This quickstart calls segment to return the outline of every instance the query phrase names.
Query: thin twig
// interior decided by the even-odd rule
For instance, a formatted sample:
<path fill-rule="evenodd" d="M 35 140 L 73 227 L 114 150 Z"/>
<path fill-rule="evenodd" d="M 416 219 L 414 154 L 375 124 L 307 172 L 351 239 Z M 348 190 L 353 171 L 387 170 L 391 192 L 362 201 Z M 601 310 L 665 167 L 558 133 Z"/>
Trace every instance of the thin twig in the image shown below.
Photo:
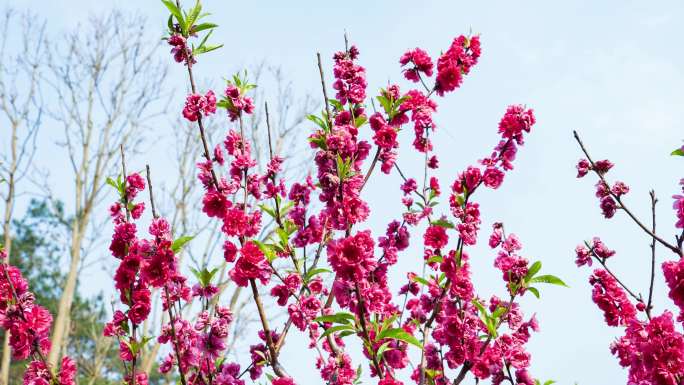
<path fill-rule="evenodd" d="M 677 247 L 662 239 L 661 237 L 657 236 L 655 232 L 648 228 L 625 206 L 620 197 L 612 192 L 610 188 L 607 188 L 609 193 L 620 205 L 620 206 L 637 225 L 649 235 L 663 245 L 681 257 L 683 252 Z M 606 186 L 610 186 L 607 182 L 602 174 L 596 170 L 595 164 L 585 147 L 576 130 L 572 132 L 581 149 L 587 158 L 591 165 L 592 169 Z"/>
<path fill-rule="evenodd" d="M 317 59 L 321 84 L 326 112 L 328 124 L 328 128 L 332 129 L 332 116 L 330 112 L 329 101 L 326 88 L 324 75 L 320 53 L 317 53 Z"/>
<path fill-rule="evenodd" d="M 650 248 L 651 246 L 651 266 L 650 281 L 648 298 L 646 307 L 645 312 L 649 319 L 651 318 L 652 302 L 654 286 L 655 269 L 656 251 L 656 240 L 653 236 Z M 656 232 L 656 205 L 658 201 L 655 195 L 654 190 L 651 190 L 649 194 L 651 199 L 652 225 L 652 233 L 655 234 Z"/>
<path fill-rule="evenodd" d="M 152 214 L 154 219 L 158 219 L 158 214 L 157 214 L 154 200 L 152 183 L 151 178 L 150 168 L 149 164 L 146 164 L 146 176 L 148 185 L 150 202 Z"/>
<path fill-rule="evenodd" d="M 250 284 L 252 291 L 253 296 L 255 301 L 262 326 L 266 339 L 267 346 L 270 354 L 271 367 L 278 376 L 283 377 L 284 374 L 278 363 L 277 354 L 274 345 L 271 332 L 268 323 L 265 313 L 263 305 L 261 301 L 257 286 L 254 279 L 250 279 Z"/>

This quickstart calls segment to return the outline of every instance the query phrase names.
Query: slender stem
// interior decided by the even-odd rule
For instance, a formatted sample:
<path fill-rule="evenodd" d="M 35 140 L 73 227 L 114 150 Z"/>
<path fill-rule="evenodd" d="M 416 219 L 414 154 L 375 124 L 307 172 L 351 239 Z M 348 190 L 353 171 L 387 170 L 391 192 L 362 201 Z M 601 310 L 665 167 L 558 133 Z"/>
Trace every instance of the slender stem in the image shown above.
<path fill-rule="evenodd" d="M 270 159 L 272 160 L 273 158 L 273 151 L 271 135 L 270 118 L 268 106 L 268 102 L 264 102 L 266 118 L 267 130 L 268 138 L 268 142 Z"/>
<path fill-rule="evenodd" d="M 595 252 L 593 248 L 589 249 L 595 258 L 603 267 L 616 281 L 627 293 L 637 301 L 642 301 L 641 297 L 637 295 L 633 292 L 614 274 L 608 267 L 604 259 L 598 256 Z"/>
<path fill-rule="evenodd" d="M 149 194 L 151 209 L 153 216 L 154 220 L 158 218 L 158 213 L 157 215 L 154 199 L 153 192 L 153 188 L 151 179 L 151 175 L 150 168 L 149 164 L 146 164 L 146 176 L 148 184 Z"/>
<path fill-rule="evenodd" d="M 270 118 L 268 106 L 267 102 L 265 102 L 264 105 L 265 106 L 266 120 L 268 139 L 269 152 L 270 160 L 273 161 L 273 153 L 271 133 Z M 275 207 L 275 219 L 278 226 L 283 229 L 282 221 L 280 215 L 280 209 L 279 204 L 278 193 L 277 191 L 273 198 Z M 276 183 L 276 179 L 275 174 L 271 176 L 271 180 L 275 188 Z M 295 268 L 297 268 L 293 252 L 291 255 L 295 264 Z"/>
<path fill-rule="evenodd" d="M 120 150 L 122 170 L 123 176 L 122 175 L 123 185 L 123 191 L 124 207 L 126 214 L 126 218 L 128 222 L 130 219 L 130 213 L 128 205 L 129 202 L 126 190 L 127 176 L 125 155 L 124 147 L 122 143 L 120 146 Z"/>
<path fill-rule="evenodd" d="M 368 344 L 368 352 L 372 359 L 373 365 L 374 365 L 379 378 L 382 379 L 383 375 L 381 368 L 377 360 L 376 355 L 372 348 L 372 340 L 371 342 L 366 322 L 365 311 L 365 307 L 364 302 L 360 293 L 358 282 L 355 282 L 355 292 L 358 300 L 359 312 L 359 316 L 360 322 L 364 336 Z"/>
<path fill-rule="evenodd" d="M 320 78 L 326 112 L 328 124 L 328 128 L 332 129 L 332 116 L 330 112 L 329 101 L 326 88 L 324 75 L 320 53 L 317 53 L 317 59 Z"/>
<path fill-rule="evenodd" d="M 180 379 L 182 385 L 186 385 L 185 373 L 182 368 L 180 354 L 180 352 L 177 335 L 175 328 L 175 319 L 172 313 L 172 305 L 168 291 L 168 288 L 165 284 L 164 289 L 166 298 L 167 306 L 167 310 L 170 321 L 175 354 L 176 356 L 177 366 L 179 371 Z"/>
<path fill-rule="evenodd" d="M 655 271 L 656 249 L 656 239 L 652 237 L 652 241 L 650 246 L 651 250 L 651 267 L 650 278 L 649 291 L 647 303 L 645 311 L 649 319 L 651 318 L 652 303 L 654 284 Z M 652 223 L 652 233 L 655 234 L 656 232 L 656 205 L 658 201 L 655 195 L 654 189 L 649 192 L 651 201 Z"/>
<path fill-rule="evenodd" d="M 271 366 L 276 374 L 281 377 L 284 376 L 277 359 L 277 353 L 273 342 L 271 333 L 266 316 L 263 305 L 261 301 L 260 297 L 256 283 L 254 279 L 250 279 L 250 284 L 252 291 L 253 296 L 255 301 L 262 326 L 266 339 L 266 343 L 269 350 L 270 356 Z"/>
<path fill-rule="evenodd" d="M 123 181 L 123 197 L 126 215 L 126 222 L 130 221 L 130 217 L 129 202 L 126 189 L 127 176 L 124 147 L 122 143 L 120 146 L 121 160 L 122 165 Z M 133 357 L 131 364 L 131 377 L 132 385 L 136 385 L 136 377 L 137 357 L 137 353 Z M 132 327 L 132 336 L 133 340 L 137 340 L 136 334 L 137 330 L 137 326 L 133 322 Z M 134 282 L 131 285 L 131 294 L 132 294 L 134 287 L 133 288 Z"/>
<path fill-rule="evenodd" d="M 364 188 L 376 165 L 377 161 L 378 161 L 381 150 L 381 149 L 378 145 L 378 147 L 375 154 L 371 164 L 365 176 L 362 184 L 359 189 L 359 193 Z"/>
<path fill-rule="evenodd" d="M 197 121 L 200 133 L 200 137 L 203 145 L 203 154 L 205 158 L 209 164 L 213 182 L 217 191 L 221 191 L 218 183 L 218 179 L 215 172 L 213 168 L 213 162 L 211 157 L 203 123 L 201 114 Z M 192 69 L 192 54 L 186 45 L 185 49 L 187 70 L 192 93 L 196 93 L 196 86 Z M 176 0 L 176 6 L 181 10 L 180 1 Z"/>
<path fill-rule="evenodd" d="M 619 196 L 613 193 L 609 187 L 608 189 L 609 194 L 620 204 L 620 206 L 637 225 L 654 239 L 672 251 L 677 255 L 681 257 L 682 255 L 682 250 L 659 237 L 656 233 L 644 225 L 626 206 Z M 576 130 L 572 132 L 581 149 L 587 158 L 591 165 L 592 169 L 606 186 L 610 186 L 605 179 L 602 173 L 597 171 L 594 162 L 590 156 Z"/>

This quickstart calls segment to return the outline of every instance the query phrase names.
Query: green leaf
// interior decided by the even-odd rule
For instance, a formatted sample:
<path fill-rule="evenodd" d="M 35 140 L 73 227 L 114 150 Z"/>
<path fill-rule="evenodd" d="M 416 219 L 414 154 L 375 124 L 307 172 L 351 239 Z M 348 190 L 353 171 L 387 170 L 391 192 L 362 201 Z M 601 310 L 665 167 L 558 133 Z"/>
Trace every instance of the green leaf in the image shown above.
<path fill-rule="evenodd" d="M 472 304 L 477 308 L 480 313 L 487 315 L 487 311 L 484 307 L 477 299 L 473 299 Z"/>
<path fill-rule="evenodd" d="M 171 248 L 174 253 L 178 253 L 186 244 L 194 238 L 194 236 L 181 236 L 181 237 L 174 240 L 171 246 Z"/>
<path fill-rule="evenodd" d="M 393 348 L 389 348 L 391 341 L 387 341 L 384 343 L 377 349 L 376 354 L 376 359 L 377 361 L 381 361 L 382 358 L 385 351 L 390 350 Z"/>
<path fill-rule="evenodd" d="M 379 101 L 383 108 L 386 114 L 390 116 L 392 109 L 391 101 L 387 98 L 381 95 L 376 97 L 378 101 Z"/>
<path fill-rule="evenodd" d="M 224 46 L 221 44 L 219 45 L 203 45 L 197 48 L 192 51 L 193 55 L 198 55 L 210 52 L 218 49 Z"/>
<path fill-rule="evenodd" d="M 183 30 L 183 34 L 187 36 L 187 29 L 185 28 L 186 24 L 183 16 L 182 13 L 173 1 L 169 0 L 162 0 L 162 2 L 176 19 Z"/>
<path fill-rule="evenodd" d="M 443 256 L 437 255 L 435 255 L 433 256 L 427 260 L 427 262 L 428 264 L 433 263 L 442 263 L 444 259 Z"/>
<path fill-rule="evenodd" d="M 307 119 L 313 122 L 317 125 L 322 129 L 327 132 L 327 124 L 324 120 L 317 116 L 312 114 L 308 114 L 310 115 L 307 115 Z"/>
<path fill-rule="evenodd" d="M 368 120 L 368 119 L 365 115 L 361 115 L 361 116 L 355 118 L 354 122 L 354 126 L 357 128 L 358 128 L 364 125 Z"/>
<path fill-rule="evenodd" d="M 332 271 L 328 269 L 324 268 L 317 268 L 308 271 L 304 278 L 304 282 L 308 282 L 316 275 L 323 273 L 332 273 Z"/>
<path fill-rule="evenodd" d="M 488 317 L 486 321 L 486 325 L 489 335 L 493 337 L 494 338 L 496 338 L 498 334 L 496 328 L 495 324 L 493 319 Z"/>
<path fill-rule="evenodd" d="M 542 265 L 541 261 L 535 261 L 529 269 L 528 272 L 525 277 L 525 281 L 529 281 L 536 273 L 538 273 L 542 266 Z"/>
<path fill-rule="evenodd" d="M 275 253 L 273 245 L 269 244 L 266 244 L 260 241 L 256 240 L 252 240 L 259 248 L 269 263 L 276 259 L 277 257 L 276 253 Z"/>
<path fill-rule="evenodd" d="M 287 234 L 287 232 L 279 227 L 277 227 L 276 230 L 276 232 L 282 245 L 287 245 L 289 242 L 289 234 Z"/>
<path fill-rule="evenodd" d="M 265 212 L 270 216 L 275 219 L 276 217 L 275 210 L 263 204 L 259 204 L 258 206 L 261 210 Z"/>
<path fill-rule="evenodd" d="M 564 283 L 561 279 L 555 276 L 551 275 L 540 275 L 542 276 L 538 276 L 531 279 L 530 282 L 535 283 L 544 283 L 556 285 L 560 286 L 569 287 L 568 285 Z"/>
<path fill-rule="evenodd" d="M 328 99 L 328 103 L 337 111 L 339 111 L 343 109 L 345 107 L 336 99 Z"/>
<path fill-rule="evenodd" d="M 431 222 L 432 225 L 448 228 L 452 229 L 455 228 L 454 224 L 448 220 L 443 218 L 436 220 Z"/>
<path fill-rule="evenodd" d="M 318 317 L 313 320 L 316 322 L 323 322 L 336 323 L 348 325 L 356 320 L 356 318 L 353 314 L 344 312 L 340 312 L 338 313 L 329 315 L 325 315 Z"/>
<path fill-rule="evenodd" d="M 540 298 L 540 294 L 538 290 L 534 287 L 528 287 L 527 290 L 529 291 L 539 299 Z"/>
<path fill-rule="evenodd" d="M 421 284 L 426 286 L 430 286 L 430 282 L 427 280 L 423 278 L 418 276 L 415 276 L 411 278 L 413 281 Z"/>
<path fill-rule="evenodd" d="M 121 192 L 121 190 L 119 186 L 116 181 L 114 181 L 111 177 L 107 177 L 106 181 L 106 185 L 107 184 L 113 187 L 119 192 Z"/>
<path fill-rule="evenodd" d="M 506 307 L 502 306 L 498 306 L 491 316 L 495 319 L 500 317 L 506 311 Z"/>
<path fill-rule="evenodd" d="M 684 150 L 682 147 L 671 152 L 671 155 L 674 156 L 684 156 Z"/>
<path fill-rule="evenodd" d="M 190 11 L 186 21 L 186 29 L 189 31 L 194 24 L 200 14 L 202 7 L 202 6 L 199 0 L 197 0 L 195 5 Z"/>
<path fill-rule="evenodd" d="M 325 137 L 313 136 L 308 138 L 309 142 L 310 142 L 314 144 L 319 148 L 325 150 L 327 150 L 327 145 Z"/>
<path fill-rule="evenodd" d="M 194 25 L 193 32 L 197 33 L 205 30 L 212 29 L 218 27 L 218 25 L 213 23 L 202 23 L 195 26 Z"/>
<path fill-rule="evenodd" d="M 210 284 L 212 279 L 219 269 L 215 268 L 210 271 L 205 268 L 198 270 L 192 267 L 190 267 L 191 272 L 193 273 L 202 287 L 206 287 Z"/>
<path fill-rule="evenodd" d="M 355 331 L 355 329 L 350 325 L 336 325 L 338 326 L 334 326 L 327 329 L 321 334 L 320 339 L 324 338 L 330 334 L 342 331 Z"/>
<path fill-rule="evenodd" d="M 376 340 L 381 340 L 386 338 L 400 340 L 406 342 L 415 346 L 421 349 L 423 349 L 422 343 L 418 339 L 401 328 L 395 328 L 393 329 L 388 329 L 381 332 L 376 338 Z"/>

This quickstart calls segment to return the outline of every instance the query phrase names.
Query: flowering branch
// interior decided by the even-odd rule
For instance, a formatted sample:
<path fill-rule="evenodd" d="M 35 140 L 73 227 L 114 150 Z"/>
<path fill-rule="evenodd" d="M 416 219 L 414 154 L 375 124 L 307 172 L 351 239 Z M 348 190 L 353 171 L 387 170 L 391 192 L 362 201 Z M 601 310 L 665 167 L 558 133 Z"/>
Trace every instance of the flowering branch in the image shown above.
<path fill-rule="evenodd" d="M 642 223 L 625 205 L 620 196 L 608 188 L 607 193 L 620 204 L 620 206 L 637 225 L 644 231 L 664 246 L 669 249 L 677 255 L 682 257 L 682 250 L 678 247 L 671 244 L 660 237 Z M 573 132 L 574 137 L 588 161 L 591 167 L 591 169 L 599 178 L 604 185 L 609 186 L 604 176 L 606 170 L 596 164 L 592 159 L 585 147 L 576 130 Z"/>

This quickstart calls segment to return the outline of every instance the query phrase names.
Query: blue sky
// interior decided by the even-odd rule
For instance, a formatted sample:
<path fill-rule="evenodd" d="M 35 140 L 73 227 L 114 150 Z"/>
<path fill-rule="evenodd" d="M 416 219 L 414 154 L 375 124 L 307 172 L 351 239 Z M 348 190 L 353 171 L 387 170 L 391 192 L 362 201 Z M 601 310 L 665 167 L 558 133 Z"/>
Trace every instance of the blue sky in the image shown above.
<path fill-rule="evenodd" d="M 572 138 L 572 130 L 578 129 L 595 158 L 608 158 L 617 164 L 610 176 L 624 181 L 633 188 L 627 199 L 634 211 L 645 219 L 649 214 L 648 190 L 654 188 L 660 200 L 658 215 L 662 236 L 672 238 L 674 220 L 670 196 L 678 191 L 677 184 L 684 168 L 682 160 L 667 156 L 684 138 L 684 55 L 681 49 L 683 2 L 595 1 L 553 2 L 549 1 L 493 2 L 425 1 L 362 2 L 278 1 L 240 2 L 204 0 L 204 6 L 220 26 L 212 40 L 227 44 L 223 49 L 203 57 L 196 70 L 202 77 L 218 79 L 262 59 L 281 64 L 300 91 L 319 95 L 315 53 L 320 50 L 326 60 L 342 46 L 344 30 L 361 51 L 360 62 L 368 69 L 369 93 L 392 80 L 408 86 L 401 78 L 397 60 L 406 49 L 420 46 L 436 57 L 457 35 L 470 32 L 481 34 L 483 49 L 481 61 L 458 91 L 439 101 L 438 130 L 435 137 L 436 153 L 441 155 L 440 175 L 446 184 L 463 168 L 488 154 L 497 141 L 496 126 L 507 105 L 519 102 L 535 109 L 537 123 L 501 189 L 479 195 L 483 218 L 482 237 L 487 235 L 492 222 L 501 221 L 522 240 L 526 257 L 543 260 L 544 271 L 561 276 L 572 288 L 546 288 L 540 301 L 524 300 L 526 313 L 536 313 L 543 330 L 531 342 L 534 375 L 543 379 L 553 378 L 562 384 L 598 384 L 625 383 L 626 375 L 607 348 L 618 331 L 608 328 L 590 298 L 589 271 L 575 268 L 573 248 L 583 240 L 600 234 L 609 247 L 618 250 L 613 262 L 615 271 L 639 292 L 647 291 L 648 239 L 620 213 L 608 222 L 601 217 L 591 180 L 576 180 L 574 166 L 581 154 Z M 145 27 L 150 33 L 162 33 L 167 14 L 158 1 L 9 0 L 11 6 L 31 9 L 49 20 L 52 37 L 89 16 L 115 7 L 139 11 L 149 19 Z M 365 193 L 374 210 L 370 224 L 378 229 L 399 211 L 399 200 L 382 200 L 388 186 L 399 187 L 398 175 L 377 175 Z M 499 277 L 492 267 L 494 254 L 482 246 L 471 252 L 479 295 L 504 294 Z M 310 352 L 297 350 L 292 340 L 283 363 L 302 385 L 318 383 L 301 362 L 302 357 L 313 357 Z M 158 178 L 172 174 L 163 157 L 150 161 Z M 416 175 L 420 162 L 410 154 L 400 157 L 401 166 Z M 656 311 L 662 311 L 666 301 L 663 280 L 656 281 Z M 414 268 L 419 262 L 419 251 L 412 256 L 406 253 L 400 263 L 402 269 Z M 174 66 L 169 81 L 178 83 L 182 68 Z M 659 263 L 670 257 L 662 248 L 658 253 Z M 178 93 L 173 98 L 179 107 L 185 95 Z M 402 133 L 404 142 L 410 142 L 409 131 Z M 45 154 L 36 161 L 48 166 Z M 57 176 L 61 169 L 52 165 Z"/>

